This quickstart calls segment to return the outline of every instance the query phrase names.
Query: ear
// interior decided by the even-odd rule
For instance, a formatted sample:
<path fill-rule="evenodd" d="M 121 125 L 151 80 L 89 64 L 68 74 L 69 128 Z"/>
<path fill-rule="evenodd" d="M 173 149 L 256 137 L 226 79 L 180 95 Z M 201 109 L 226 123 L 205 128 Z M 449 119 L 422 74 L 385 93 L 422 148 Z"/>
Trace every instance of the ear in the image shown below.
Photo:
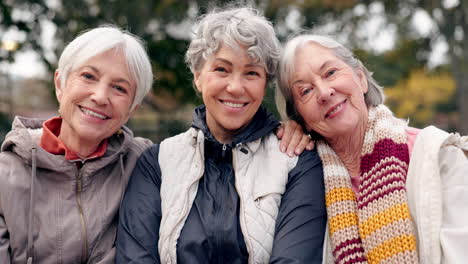
<path fill-rule="evenodd" d="M 60 103 L 63 93 L 63 87 L 62 89 L 61 85 L 60 75 L 57 69 L 54 74 L 54 78 L 55 90 L 56 97 L 59 103 Z"/>
<path fill-rule="evenodd" d="M 359 69 L 357 73 L 357 76 L 361 85 L 362 90 L 363 94 L 366 94 L 368 91 L 368 81 L 365 74 L 363 69 Z"/>
<path fill-rule="evenodd" d="M 200 72 L 195 72 L 194 75 L 194 83 L 197 89 L 201 94 L 202 92 L 201 83 L 200 76 Z"/>

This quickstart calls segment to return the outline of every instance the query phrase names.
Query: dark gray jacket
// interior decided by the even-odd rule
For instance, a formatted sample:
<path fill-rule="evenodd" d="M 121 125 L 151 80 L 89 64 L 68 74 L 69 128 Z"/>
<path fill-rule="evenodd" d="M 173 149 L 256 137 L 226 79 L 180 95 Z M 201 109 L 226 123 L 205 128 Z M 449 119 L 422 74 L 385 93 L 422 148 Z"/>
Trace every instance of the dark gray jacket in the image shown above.
<path fill-rule="evenodd" d="M 114 245 L 117 222 L 117 214 L 122 195 L 138 156 L 151 142 L 147 140 L 134 138 L 130 130 L 123 128 L 121 133 L 116 134 L 109 139 L 106 153 L 101 158 L 84 162 L 80 170 L 75 163 L 66 160 L 63 155 L 55 155 L 47 152 L 38 145 L 42 134 L 42 120 L 21 118 L 16 118 L 13 124 L 13 129 L 6 137 L 1 149 L 0 158 L 0 263 L 26 263 L 27 255 L 31 256 L 34 264 L 66 263 L 113 263 L 115 254 Z"/>

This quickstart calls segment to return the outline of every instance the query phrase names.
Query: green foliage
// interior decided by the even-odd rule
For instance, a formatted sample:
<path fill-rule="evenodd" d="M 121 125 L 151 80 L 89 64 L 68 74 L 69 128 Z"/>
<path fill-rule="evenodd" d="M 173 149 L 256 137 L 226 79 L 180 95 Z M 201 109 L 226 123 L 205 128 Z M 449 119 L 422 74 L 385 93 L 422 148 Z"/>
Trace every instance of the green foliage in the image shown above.
<path fill-rule="evenodd" d="M 404 81 L 415 77 L 415 69 L 421 69 L 427 64 L 428 56 L 434 43 L 442 37 L 448 44 L 451 67 L 457 88 L 457 92 L 445 102 L 435 102 L 430 106 L 445 111 L 452 111 L 455 107 L 461 114 L 461 120 L 466 120 L 468 116 L 468 94 L 468 48 L 466 38 L 468 34 L 468 25 L 466 21 L 468 6 L 468 1 L 460 1 L 453 7 L 443 7 L 442 1 L 422 0 L 407 1 L 337 0 L 265 0 L 225 1 L 189 0 L 185 1 L 171 0 L 143 0 L 135 1 L 113 0 L 96 0 L 92 1 L 74 0 L 47 1 L 43 0 L 0 0 L 0 34 L 11 28 L 25 33 L 26 37 L 19 48 L 23 50 L 32 48 L 37 51 L 52 73 L 56 66 L 56 62 L 53 56 L 46 56 L 40 37 L 43 27 L 42 20 L 49 20 L 57 26 L 54 54 L 58 57 L 64 46 L 83 30 L 103 24 L 112 23 L 128 29 L 146 41 L 156 76 L 156 81 L 153 88 L 155 93 L 169 93 L 178 101 L 199 104 L 200 100 L 192 88 L 192 76 L 184 62 L 184 54 L 188 44 L 190 31 L 185 30 L 196 16 L 205 13 L 214 6 L 223 6 L 227 4 L 250 5 L 261 9 L 276 27 L 280 39 L 284 40 L 289 35 L 296 32 L 297 28 L 289 23 L 291 11 L 300 12 L 293 24 L 307 28 L 328 28 L 327 34 L 344 37 L 347 41 L 347 45 L 355 51 L 374 75 L 378 82 L 387 87 L 401 86 Z M 371 9 L 379 5 L 383 7 L 382 17 L 387 25 L 396 27 L 397 39 L 396 46 L 390 51 L 383 54 L 375 54 L 360 48 L 372 37 L 362 33 L 365 23 L 372 14 Z M 416 12 L 426 11 L 436 26 L 428 36 L 422 36 L 415 31 L 410 22 Z M 28 11 L 31 15 L 18 18 L 12 15 L 13 10 Z M 265 104 L 271 110 L 276 109 L 269 92 L 265 99 Z M 12 59 L 11 54 L 0 53 L 0 60 Z M 462 126 L 462 132 L 468 133 L 468 122 L 460 122 Z M 57 6 L 47 6 L 45 2 L 58 2 Z"/>
<path fill-rule="evenodd" d="M 148 43 L 148 51 L 151 58 L 155 74 L 155 80 L 154 91 L 157 93 L 162 90 L 167 91 L 179 100 L 187 102 L 195 102 L 197 96 L 194 89 L 192 89 L 192 74 L 187 66 L 185 66 L 184 55 L 188 45 L 188 40 L 176 39 L 170 36 L 167 36 L 164 41 L 161 41 Z"/>
<path fill-rule="evenodd" d="M 15 30 L 21 33 L 24 33 L 24 39 L 18 39 L 18 51 L 31 49 L 36 50 L 39 54 L 44 53 L 43 47 L 40 43 L 40 38 L 42 30 L 42 26 L 41 21 L 45 20 L 49 18 L 49 9 L 43 0 L 7 0 L 3 1 L 0 1 L 0 42 L 5 41 L 4 34 L 10 30 Z M 5 61 L 13 62 L 13 53 L 9 52 L 5 52 L 0 48 L 0 62 Z M 21 12 L 29 13 L 29 15 L 20 15 Z M 44 64 L 48 65 L 48 61 L 44 60 Z M 17 11 L 15 16 L 13 10 Z"/>
<path fill-rule="evenodd" d="M 368 52 L 364 50 L 355 50 L 354 52 L 358 58 L 362 61 L 367 68 L 374 73 L 373 77 L 377 80 L 379 84 L 385 87 L 394 85 L 399 81 L 408 77 L 413 69 L 423 67 L 427 64 L 429 47 L 429 39 L 402 39 L 397 43 L 395 48 L 383 54 L 377 54 Z"/>
<path fill-rule="evenodd" d="M 409 116 L 411 124 L 417 127 L 421 127 L 433 122 L 437 113 L 443 112 L 450 115 L 454 110 L 453 105 L 453 98 L 455 94 L 455 83 L 451 74 L 445 71 L 431 72 L 427 72 L 423 69 L 416 69 L 411 72 L 408 78 L 400 81 L 394 87 L 388 87 L 385 91 L 387 98 L 387 103 L 394 111 L 397 116 L 405 118 Z"/>

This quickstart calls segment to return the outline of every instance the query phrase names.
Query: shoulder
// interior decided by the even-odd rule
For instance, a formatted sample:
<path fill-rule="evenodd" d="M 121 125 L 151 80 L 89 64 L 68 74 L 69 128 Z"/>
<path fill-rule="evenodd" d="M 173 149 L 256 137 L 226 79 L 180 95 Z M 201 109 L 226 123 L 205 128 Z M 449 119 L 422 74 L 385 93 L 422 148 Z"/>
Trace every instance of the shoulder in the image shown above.
<path fill-rule="evenodd" d="M 130 146 L 129 148 L 131 152 L 135 152 L 138 156 L 139 155 L 145 150 L 153 144 L 151 140 L 145 138 L 139 137 L 130 137 L 129 140 Z"/>
<path fill-rule="evenodd" d="M 323 178 L 322 176 L 323 172 L 322 167 L 322 162 L 316 150 L 304 150 L 304 152 L 298 157 L 298 161 L 292 172 L 293 175 L 312 174 L 319 176 L 321 176 L 318 178 Z"/>
<path fill-rule="evenodd" d="M 193 143 L 197 140 L 198 134 L 198 130 L 194 128 L 191 128 L 186 131 L 176 135 L 163 140 L 160 145 L 174 145 L 172 144 L 180 145 Z"/>
<path fill-rule="evenodd" d="M 468 161 L 468 136 L 461 136 L 457 133 L 455 134 L 450 134 L 446 137 L 441 146 L 439 156 L 439 161 L 445 160 L 449 164 L 457 164 L 457 161 L 467 167 Z"/>
<path fill-rule="evenodd" d="M 149 161 L 153 161 L 157 160 L 158 155 L 160 146 L 159 144 L 154 144 L 150 146 L 143 151 L 140 157 L 140 160 Z"/>
<path fill-rule="evenodd" d="M 437 155 L 446 140 L 447 141 L 454 134 L 450 134 L 434 126 L 429 126 L 419 131 L 414 142 L 413 151 L 412 149 L 410 161 L 418 157 L 424 157 L 433 156 Z"/>
<path fill-rule="evenodd" d="M 198 130 L 194 128 L 190 128 L 190 129 L 182 133 L 166 139 L 161 142 L 159 150 L 160 155 L 158 157 L 160 164 L 168 164 L 176 162 L 182 158 L 187 158 L 195 153 L 196 148 L 197 144 L 204 141 L 204 137 L 203 133 Z M 187 155 L 179 155 L 184 152 Z"/>
<path fill-rule="evenodd" d="M 0 177 L 4 176 L 10 172 L 12 167 L 13 168 L 23 167 L 28 164 L 27 163 L 24 159 L 15 153 L 11 151 L 2 151 L 0 154 Z"/>
<path fill-rule="evenodd" d="M 29 189 L 30 183 L 30 168 L 28 164 L 19 156 L 14 153 L 15 152 L 6 151 L 0 153 L 0 196 L 5 197 L 8 193 L 13 194 L 20 194 L 24 192 L 20 190 L 25 190 Z"/>

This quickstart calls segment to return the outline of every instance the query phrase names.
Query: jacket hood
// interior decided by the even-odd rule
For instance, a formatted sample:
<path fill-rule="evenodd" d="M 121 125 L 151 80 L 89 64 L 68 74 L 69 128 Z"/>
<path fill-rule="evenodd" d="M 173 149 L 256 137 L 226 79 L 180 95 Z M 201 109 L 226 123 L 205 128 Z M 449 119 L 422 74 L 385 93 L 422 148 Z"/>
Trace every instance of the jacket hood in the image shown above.
<path fill-rule="evenodd" d="M 12 125 L 12 129 L 6 136 L 1 148 L 1 152 L 9 151 L 14 152 L 24 160 L 27 164 L 31 164 L 32 158 L 32 150 L 34 147 L 37 151 L 36 153 L 37 167 L 54 171 L 63 172 L 66 170 L 71 170 L 76 171 L 76 167 L 72 161 L 68 161 L 63 158 L 63 155 L 58 155 L 52 154 L 46 151 L 41 147 L 39 145 L 42 134 L 42 123 L 47 120 L 42 119 L 21 117 L 15 117 Z M 130 129 L 122 126 L 122 129 L 108 139 L 108 146 L 106 152 L 103 157 L 94 161 L 96 168 L 103 166 L 118 158 L 118 153 L 125 153 L 130 146 L 133 135 Z"/>
<path fill-rule="evenodd" d="M 250 123 L 235 136 L 232 143 L 231 142 L 231 147 L 241 143 L 244 144 L 249 142 L 254 141 L 270 133 L 276 129 L 280 124 L 278 120 L 262 106 L 260 106 Z M 201 105 L 195 109 L 193 113 L 193 118 L 192 127 L 202 130 L 205 136 L 208 140 L 217 142 L 216 140 L 209 130 L 207 126 L 206 119 L 206 109 L 205 105 Z"/>

